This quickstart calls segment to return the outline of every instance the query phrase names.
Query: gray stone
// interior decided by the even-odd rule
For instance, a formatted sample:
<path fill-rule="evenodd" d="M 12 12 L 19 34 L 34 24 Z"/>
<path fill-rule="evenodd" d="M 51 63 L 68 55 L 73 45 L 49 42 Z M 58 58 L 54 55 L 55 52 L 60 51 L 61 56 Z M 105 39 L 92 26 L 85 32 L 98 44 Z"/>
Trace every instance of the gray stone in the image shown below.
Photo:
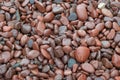
<path fill-rule="evenodd" d="M 60 26 L 59 29 L 59 35 L 63 35 L 67 30 L 67 27 L 65 26 Z"/>
<path fill-rule="evenodd" d="M 70 15 L 68 16 L 68 20 L 73 21 L 77 19 L 77 14 L 74 12 L 70 13 Z"/>

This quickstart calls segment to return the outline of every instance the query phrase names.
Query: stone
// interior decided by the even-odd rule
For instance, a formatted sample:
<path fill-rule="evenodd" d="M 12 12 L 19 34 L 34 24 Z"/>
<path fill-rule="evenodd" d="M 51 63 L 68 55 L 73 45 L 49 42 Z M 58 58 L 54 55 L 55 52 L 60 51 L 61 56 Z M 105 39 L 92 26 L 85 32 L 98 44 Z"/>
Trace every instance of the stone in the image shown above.
<path fill-rule="evenodd" d="M 75 63 L 76 65 L 76 60 L 72 58 L 71 57 L 68 61 L 68 67 L 71 68 L 72 68 Z"/>
<path fill-rule="evenodd" d="M 6 64 L 2 64 L 1 66 L 0 64 L 0 73 L 1 75 L 5 73 L 7 71 L 7 67 Z"/>
<path fill-rule="evenodd" d="M 43 65 L 42 72 L 46 72 L 45 73 L 49 71 L 50 69 L 51 68 L 47 65 L 45 65 L 44 67 Z"/>
<path fill-rule="evenodd" d="M 52 8 L 53 13 L 58 14 L 58 13 L 62 13 L 64 10 L 64 8 L 60 6 L 56 6 Z"/>
<path fill-rule="evenodd" d="M 64 38 L 62 41 L 62 45 L 69 46 L 71 45 L 71 39 L 67 38 Z"/>
<path fill-rule="evenodd" d="M 63 63 L 59 58 L 55 58 L 54 61 L 57 67 L 61 69 L 65 68 L 64 67 L 64 64 Z"/>
<path fill-rule="evenodd" d="M 108 41 L 101 41 L 103 49 L 104 48 L 109 48 L 110 46 L 110 42 Z"/>
<path fill-rule="evenodd" d="M 95 27 L 95 23 L 93 22 L 86 22 L 85 25 L 85 27 L 86 25 L 88 29 L 94 29 Z"/>
<path fill-rule="evenodd" d="M 10 52 L 6 51 L 4 52 L 3 52 L 0 54 L 2 59 L 4 60 L 4 63 L 6 63 L 11 59 L 11 55 Z"/>
<path fill-rule="evenodd" d="M 29 0 L 24 0 L 24 3 L 23 1 L 22 5 L 24 8 L 29 2 Z"/>
<path fill-rule="evenodd" d="M 113 68 L 113 66 L 111 62 L 106 58 L 102 58 L 102 62 L 105 67 L 108 68 Z"/>
<path fill-rule="evenodd" d="M 33 59 L 39 56 L 40 55 L 39 51 L 35 50 L 31 50 L 27 55 L 28 59 Z"/>
<path fill-rule="evenodd" d="M 76 14 L 77 12 L 78 19 L 83 21 L 87 20 L 88 16 L 87 11 L 84 4 L 79 4 L 78 6 L 77 4 L 76 10 Z"/>
<path fill-rule="evenodd" d="M 39 1 L 35 1 L 35 5 L 38 10 L 43 13 L 44 11 L 45 13 L 45 8 L 41 2 Z"/>
<path fill-rule="evenodd" d="M 105 8 L 105 3 L 102 2 L 98 4 L 98 8 L 100 9 Z"/>
<path fill-rule="evenodd" d="M 113 54 L 112 58 L 112 62 L 115 67 L 120 68 L 120 56 L 117 54 Z"/>
<path fill-rule="evenodd" d="M 44 17 L 44 20 L 45 22 L 49 22 L 53 20 L 54 18 L 54 13 L 52 12 L 47 13 Z"/>
<path fill-rule="evenodd" d="M 83 63 L 82 65 L 81 63 L 81 68 L 85 71 L 89 73 L 94 73 L 95 71 L 94 67 L 89 63 Z"/>
<path fill-rule="evenodd" d="M 71 21 L 73 21 L 77 19 L 77 14 L 74 12 L 70 13 L 70 15 L 68 16 L 68 20 Z"/>
<path fill-rule="evenodd" d="M 33 40 L 31 39 L 30 38 L 27 42 L 27 46 L 30 48 L 32 48 L 33 44 Z"/>
<path fill-rule="evenodd" d="M 25 25 L 22 25 L 21 29 L 22 33 L 27 34 L 31 32 L 31 26 L 27 24 L 23 24 Z"/>
<path fill-rule="evenodd" d="M 113 17 L 113 15 L 110 10 L 109 10 L 105 8 L 104 8 L 100 11 L 102 11 L 102 14 L 108 17 Z"/>
<path fill-rule="evenodd" d="M 43 56 L 47 59 L 51 59 L 51 57 L 49 53 L 44 49 L 41 49 L 41 52 Z"/>
<path fill-rule="evenodd" d="M 115 36 L 114 41 L 116 42 L 120 42 L 120 33 L 117 33 Z"/>
<path fill-rule="evenodd" d="M 85 62 L 88 58 L 90 54 L 90 49 L 86 47 L 82 46 L 81 46 L 77 48 L 74 54 L 77 61 L 80 62 Z"/>
<path fill-rule="evenodd" d="M 67 32 L 67 27 L 65 26 L 60 26 L 59 29 L 59 35 L 61 35 L 65 34 L 66 30 Z"/>
<path fill-rule="evenodd" d="M 35 3 L 35 0 L 29 0 L 30 3 L 33 4 Z"/>
<path fill-rule="evenodd" d="M 87 76 L 85 74 L 81 74 L 78 78 L 77 80 L 87 80 Z"/>

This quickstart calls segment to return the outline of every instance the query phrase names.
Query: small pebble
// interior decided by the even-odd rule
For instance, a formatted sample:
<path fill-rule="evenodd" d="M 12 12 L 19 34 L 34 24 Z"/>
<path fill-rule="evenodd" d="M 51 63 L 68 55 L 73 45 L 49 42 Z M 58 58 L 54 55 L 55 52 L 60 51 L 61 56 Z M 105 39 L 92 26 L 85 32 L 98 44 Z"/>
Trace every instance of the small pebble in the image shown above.
<path fill-rule="evenodd" d="M 78 62 L 85 62 L 88 58 L 90 54 L 90 49 L 89 48 L 80 46 L 80 47 L 77 48 L 75 52 L 75 57 Z"/>
<path fill-rule="evenodd" d="M 76 60 L 72 58 L 71 57 L 68 61 L 68 67 L 71 68 L 72 68 L 75 63 L 76 65 Z"/>
<path fill-rule="evenodd" d="M 103 49 L 104 48 L 109 48 L 110 46 L 110 42 L 108 41 L 101 41 Z"/>
<path fill-rule="evenodd" d="M 97 80 L 105 80 L 103 79 L 99 77 L 98 77 L 94 79 Z"/>
<path fill-rule="evenodd" d="M 98 4 L 98 8 L 100 9 L 105 8 L 105 3 L 102 2 Z"/>
<path fill-rule="evenodd" d="M 57 6 L 53 7 L 52 11 L 56 14 L 61 13 L 64 11 L 64 8 L 60 6 Z"/>
<path fill-rule="evenodd" d="M 27 43 L 27 46 L 30 48 L 32 48 L 33 44 L 33 40 L 31 39 L 29 39 Z"/>
<path fill-rule="evenodd" d="M 55 3 L 59 3 L 63 1 L 64 0 L 54 0 Z"/>
<path fill-rule="evenodd" d="M 64 38 L 62 41 L 62 45 L 68 46 L 71 45 L 71 39 L 67 38 Z"/>
<path fill-rule="evenodd" d="M 35 0 L 29 0 L 31 4 L 34 4 Z"/>
<path fill-rule="evenodd" d="M 4 65 L 0 65 L 0 74 L 2 75 L 3 74 L 7 71 L 7 67 L 6 64 L 2 64 Z"/>
<path fill-rule="evenodd" d="M 36 8 L 41 12 L 43 12 L 41 13 L 45 12 L 45 8 L 41 2 L 40 1 L 36 1 L 35 4 Z"/>
<path fill-rule="evenodd" d="M 22 33 L 26 34 L 31 32 L 31 26 L 27 24 L 24 24 L 21 28 Z"/>
<path fill-rule="evenodd" d="M 27 55 L 28 59 L 33 59 L 39 56 L 40 52 L 39 54 L 39 51 L 35 50 L 31 50 Z"/>
<path fill-rule="evenodd" d="M 0 54 L 2 58 L 4 61 L 4 63 L 6 63 L 11 59 L 11 55 L 10 52 L 6 51 L 4 52 L 3 52 Z"/>
<path fill-rule="evenodd" d="M 51 68 L 47 65 L 45 65 L 44 67 L 43 65 L 42 72 L 46 72 L 45 73 L 49 71 L 50 69 Z"/>
<path fill-rule="evenodd" d="M 113 15 L 110 10 L 109 10 L 105 8 L 104 8 L 101 10 L 103 14 L 104 15 L 108 17 L 113 17 Z"/>
<path fill-rule="evenodd" d="M 83 63 L 81 66 L 84 71 L 85 69 L 85 71 L 90 73 L 94 73 L 95 71 L 94 67 L 90 64 L 88 63 Z"/>
<path fill-rule="evenodd" d="M 116 42 L 120 42 L 120 33 L 117 33 L 115 36 L 114 41 Z"/>
<path fill-rule="evenodd" d="M 65 26 L 60 26 L 59 29 L 59 35 L 61 35 L 65 34 L 65 33 L 67 29 L 67 27 Z"/>
<path fill-rule="evenodd" d="M 68 16 L 68 20 L 73 21 L 77 19 L 77 14 L 74 12 L 70 13 L 70 15 Z"/>

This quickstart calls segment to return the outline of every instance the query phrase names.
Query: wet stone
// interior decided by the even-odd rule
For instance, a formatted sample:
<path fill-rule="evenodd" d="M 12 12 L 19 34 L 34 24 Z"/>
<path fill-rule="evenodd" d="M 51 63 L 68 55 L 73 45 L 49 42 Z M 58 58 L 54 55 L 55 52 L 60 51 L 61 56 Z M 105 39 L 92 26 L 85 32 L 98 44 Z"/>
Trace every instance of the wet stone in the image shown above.
<path fill-rule="evenodd" d="M 59 35 L 62 35 L 66 32 L 67 28 L 66 26 L 60 26 L 59 29 Z"/>
<path fill-rule="evenodd" d="M 27 43 L 27 46 L 30 48 L 32 48 L 33 44 L 33 40 L 31 39 L 29 39 Z"/>
<path fill-rule="evenodd" d="M 68 16 L 68 20 L 73 21 L 77 19 L 77 14 L 74 12 L 70 13 L 70 15 Z"/>
<path fill-rule="evenodd" d="M 68 67 L 72 68 L 73 65 L 76 64 L 76 60 L 72 58 L 71 57 L 68 61 Z"/>

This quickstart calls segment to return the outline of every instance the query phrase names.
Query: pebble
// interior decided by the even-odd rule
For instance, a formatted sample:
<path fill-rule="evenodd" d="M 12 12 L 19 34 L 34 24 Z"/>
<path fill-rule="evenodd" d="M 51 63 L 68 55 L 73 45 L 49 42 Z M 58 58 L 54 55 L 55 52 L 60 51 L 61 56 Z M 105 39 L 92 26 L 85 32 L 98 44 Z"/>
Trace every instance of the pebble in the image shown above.
<path fill-rule="evenodd" d="M 30 60 L 26 58 L 25 58 L 21 60 L 20 65 L 22 65 L 27 66 L 30 62 Z"/>
<path fill-rule="evenodd" d="M 76 60 L 72 58 L 71 57 L 68 61 L 68 67 L 71 68 L 72 68 L 75 63 L 76 65 Z"/>
<path fill-rule="evenodd" d="M 25 77 L 29 75 L 30 74 L 30 70 L 25 70 L 21 71 L 20 75 L 23 77 Z"/>
<path fill-rule="evenodd" d="M 65 34 L 66 30 L 67 32 L 67 27 L 65 26 L 60 26 L 59 29 L 59 35 L 61 35 Z"/>
<path fill-rule="evenodd" d="M 74 12 L 70 13 L 70 15 L 68 16 L 68 20 L 71 21 L 73 21 L 77 19 L 77 14 Z"/>
<path fill-rule="evenodd" d="M 9 79 L 12 78 L 12 77 L 14 73 L 14 71 L 12 67 L 10 67 L 5 74 L 5 78 Z"/>
<path fill-rule="evenodd" d="M 0 64 L 0 73 L 1 75 L 5 73 L 7 71 L 7 67 L 6 64 L 2 64 L 1 66 Z"/>
<path fill-rule="evenodd" d="M 33 44 L 33 40 L 31 39 L 30 38 L 27 42 L 27 46 L 30 48 L 32 48 Z"/>
<path fill-rule="evenodd" d="M 35 50 L 31 50 L 27 55 L 28 59 L 33 59 L 39 56 L 40 52 L 39 54 L 39 51 Z"/>
<path fill-rule="evenodd" d="M 69 38 L 64 38 L 62 41 L 62 45 L 66 46 L 70 46 L 71 44 L 71 39 Z"/>
<path fill-rule="evenodd" d="M 77 32 L 80 37 L 85 37 L 86 35 L 86 34 L 85 30 L 79 29 L 81 30 L 77 30 L 79 31 Z"/>
<path fill-rule="evenodd" d="M 63 1 L 64 0 L 54 0 L 55 3 L 59 3 Z"/>
<path fill-rule="evenodd" d="M 44 11 L 45 13 L 45 8 L 41 2 L 39 1 L 35 1 L 35 5 L 38 10 L 43 13 Z"/>
<path fill-rule="evenodd" d="M 23 1 L 22 5 L 24 8 L 29 2 L 29 0 L 24 0 L 24 3 Z"/>
<path fill-rule="evenodd" d="M 75 54 L 75 57 L 78 62 L 85 62 L 88 58 L 90 54 L 90 49 L 86 47 L 81 46 L 77 48 L 74 54 Z"/>
<path fill-rule="evenodd" d="M 85 25 L 85 27 L 86 25 L 88 29 L 94 29 L 95 27 L 95 23 L 93 22 L 86 22 Z"/>
<path fill-rule="evenodd" d="M 15 29 L 13 29 L 11 30 L 13 37 L 17 37 L 18 33 L 19 32 Z"/>
<path fill-rule="evenodd" d="M 84 21 L 87 20 L 88 16 L 87 11 L 84 4 L 79 4 L 78 6 L 77 4 L 76 11 L 77 15 L 79 19 L 80 20 Z"/>
<path fill-rule="evenodd" d="M 64 55 L 64 53 L 61 46 L 56 46 L 55 49 L 55 56 L 60 58 L 61 57 L 65 56 Z"/>
<path fill-rule="evenodd" d="M 72 71 L 70 70 L 65 70 L 64 73 L 64 75 L 71 75 L 72 73 Z"/>
<path fill-rule="evenodd" d="M 69 46 L 65 46 L 64 45 L 63 50 L 66 54 L 69 54 L 72 50 L 73 49 Z"/>
<path fill-rule="evenodd" d="M 120 26 L 115 22 L 113 22 L 113 27 L 116 31 L 120 31 Z"/>
<path fill-rule="evenodd" d="M 40 21 L 37 25 L 37 28 L 36 26 L 38 33 L 38 35 L 42 35 L 43 34 L 46 27 L 44 23 Z"/>
<path fill-rule="evenodd" d="M 11 59 L 11 55 L 10 52 L 6 51 L 4 52 L 3 52 L 0 54 L 2 58 L 4 61 L 4 63 L 6 63 Z"/>
<path fill-rule="evenodd" d="M 96 77 L 95 80 L 105 80 L 100 77 Z"/>
<path fill-rule="evenodd" d="M 120 47 L 116 46 L 115 49 L 115 50 L 119 55 L 120 53 Z"/>
<path fill-rule="evenodd" d="M 94 46 L 96 43 L 95 38 L 91 37 L 86 40 L 86 41 L 89 46 Z"/>
<path fill-rule="evenodd" d="M 107 21 L 105 24 L 106 29 L 107 28 L 111 28 L 112 26 L 112 22 L 111 21 Z"/>
<path fill-rule="evenodd" d="M 23 46 L 27 43 L 28 37 L 27 35 L 23 35 L 20 40 L 20 44 Z"/>
<path fill-rule="evenodd" d="M 104 48 L 109 48 L 110 46 L 110 42 L 108 41 L 101 41 L 103 49 Z"/>
<path fill-rule="evenodd" d="M 120 42 L 120 33 L 117 33 L 115 36 L 114 41 L 116 42 Z"/>
<path fill-rule="evenodd" d="M 10 26 L 3 26 L 3 31 L 8 32 L 13 28 Z"/>
<path fill-rule="evenodd" d="M 112 62 L 114 66 L 120 68 L 120 56 L 117 54 L 113 54 L 112 58 Z"/>
<path fill-rule="evenodd" d="M 104 28 L 104 23 L 98 23 L 95 28 L 96 29 L 99 31 L 102 31 Z"/>
<path fill-rule="evenodd" d="M 64 11 L 64 8 L 60 6 L 56 6 L 52 8 L 52 12 L 56 14 L 61 13 Z"/>
<path fill-rule="evenodd" d="M 113 77 L 118 76 L 119 75 L 119 71 L 115 69 L 116 70 L 112 70 L 110 76 Z"/>
<path fill-rule="evenodd" d="M 108 68 L 113 68 L 113 66 L 111 62 L 106 58 L 102 58 L 102 62 L 105 67 Z"/>
<path fill-rule="evenodd" d="M 30 0 L 28 1 L 32 4 L 34 4 L 35 0 Z"/>
<path fill-rule="evenodd" d="M 56 65 L 58 68 L 63 69 L 64 68 L 64 64 L 63 63 L 60 59 L 56 58 L 55 57 L 54 61 Z"/>
<path fill-rule="evenodd" d="M 31 26 L 27 24 L 23 24 L 25 25 L 22 25 L 21 29 L 22 33 L 27 34 L 31 32 Z"/>
<path fill-rule="evenodd" d="M 55 80 L 62 80 L 63 78 L 61 74 L 57 74 L 54 79 Z"/>
<path fill-rule="evenodd" d="M 61 16 L 60 20 L 63 25 L 68 25 L 69 23 L 69 22 L 66 16 L 65 15 L 61 15 Z"/>
<path fill-rule="evenodd" d="M 77 80 L 87 80 L 87 76 L 85 74 L 81 74 L 78 78 Z"/>
<path fill-rule="evenodd" d="M 115 40 L 114 36 L 115 38 L 115 31 L 116 30 L 112 29 L 111 30 L 107 36 L 107 39 L 113 39 L 114 38 Z"/>
<path fill-rule="evenodd" d="M 95 69 L 97 69 L 99 65 L 99 61 L 95 60 L 93 60 L 89 63 L 91 63 Z"/>
<path fill-rule="evenodd" d="M 14 14 L 16 12 L 15 8 L 10 8 L 10 11 L 8 11 L 12 14 Z"/>
<path fill-rule="evenodd" d="M 106 4 L 102 2 L 98 4 L 98 8 L 100 9 L 105 8 L 105 6 Z"/>
<path fill-rule="evenodd" d="M 47 13 L 44 17 L 44 20 L 45 22 L 49 22 L 53 20 L 54 18 L 54 13 L 52 12 Z"/>
<path fill-rule="evenodd" d="M 46 72 L 45 73 L 49 71 L 50 69 L 51 68 L 47 65 L 45 65 L 44 67 L 43 65 L 42 72 Z"/>
<path fill-rule="evenodd" d="M 101 11 L 103 14 L 104 15 L 108 17 L 113 17 L 113 15 L 110 10 L 109 10 L 105 8 L 104 7 Z"/>
<path fill-rule="evenodd" d="M 90 64 L 88 63 L 85 63 L 81 64 L 82 69 L 87 72 L 92 73 L 96 72 L 95 71 L 94 67 Z"/>
<path fill-rule="evenodd" d="M 0 22 L 4 21 L 5 19 L 5 15 L 1 13 L 0 14 Z"/>
<path fill-rule="evenodd" d="M 44 49 L 41 49 L 41 52 L 43 56 L 47 59 L 51 59 L 51 57 L 49 53 Z"/>

